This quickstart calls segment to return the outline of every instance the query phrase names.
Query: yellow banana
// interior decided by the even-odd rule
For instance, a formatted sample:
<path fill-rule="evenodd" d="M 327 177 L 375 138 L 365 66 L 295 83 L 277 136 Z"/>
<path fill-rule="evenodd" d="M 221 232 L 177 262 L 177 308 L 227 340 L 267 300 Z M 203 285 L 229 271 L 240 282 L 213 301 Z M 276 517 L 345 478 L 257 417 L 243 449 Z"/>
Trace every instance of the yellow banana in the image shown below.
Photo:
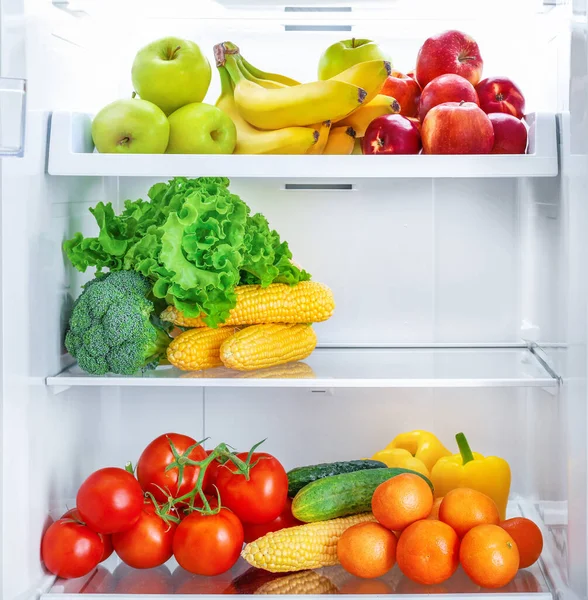
<path fill-rule="evenodd" d="M 357 137 L 363 137 L 368 126 L 377 117 L 387 114 L 394 114 L 400 112 L 400 104 L 392 97 L 379 94 L 370 102 L 363 105 L 344 119 L 336 123 L 336 126 L 351 126 L 356 132 Z"/>
<path fill-rule="evenodd" d="M 380 91 L 387 78 L 391 73 L 391 64 L 387 61 L 377 60 L 359 63 L 331 78 L 330 80 L 345 82 L 360 87 L 366 91 L 367 95 L 364 100 L 364 104 L 369 103 Z"/>
<path fill-rule="evenodd" d="M 314 126 L 314 128 L 318 130 L 319 134 L 319 138 L 316 144 L 309 149 L 306 154 L 317 155 L 322 154 L 325 147 L 327 143 L 331 126 L 331 121 L 325 121 L 322 123 Z"/>
<path fill-rule="evenodd" d="M 266 80 L 281 84 L 285 86 L 291 86 L 300 85 L 300 82 L 297 81 L 283 75 L 265 72 L 255 67 L 245 59 L 241 57 L 244 66 L 248 72 L 259 79 Z"/>
<path fill-rule="evenodd" d="M 333 127 L 330 132 L 326 146 L 323 152 L 324 155 L 348 155 L 352 153 L 355 145 L 355 132 L 352 127 L 340 126 L 342 127 Z"/>
<path fill-rule="evenodd" d="M 358 138 L 355 139 L 354 147 L 352 153 L 354 155 L 361 155 L 363 154 L 362 145 L 362 139 Z"/>
<path fill-rule="evenodd" d="M 242 57 L 239 55 L 236 57 L 239 64 L 240 69 L 242 73 L 248 80 L 253 82 L 267 89 L 278 89 L 288 87 L 284 84 L 273 80 L 260 78 L 251 73 L 247 68 L 244 63 Z"/>
<path fill-rule="evenodd" d="M 293 126 L 306 126 L 327 120 L 340 120 L 352 112 L 364 101 L 366 91 L 356 86 L 341 81 L 327 80 L 278 89 L 266 89 L 248 80 L 241 72 L 233 54 L 226 54 L 216 45 L 217 65 L 226 66 L 234 85 L 234 96 L 236 105 L 242 117 L 258 129 L 270 130 Z"/>
<path fill-rule="evenodd" d="M 237 141 L 234 154 L 304 154 L 316 144 L 319 137 L 319 132 L 311 127 L 293 127 L 269 131 L 261 131 L 251 126 L 240 114 L 235 104 L 230 76 L 224 67 L 218 67 L 221 83 L 221 95 L 217 101 L 216 106 L 225 112 L 233 121 L 237 130 Z"/>

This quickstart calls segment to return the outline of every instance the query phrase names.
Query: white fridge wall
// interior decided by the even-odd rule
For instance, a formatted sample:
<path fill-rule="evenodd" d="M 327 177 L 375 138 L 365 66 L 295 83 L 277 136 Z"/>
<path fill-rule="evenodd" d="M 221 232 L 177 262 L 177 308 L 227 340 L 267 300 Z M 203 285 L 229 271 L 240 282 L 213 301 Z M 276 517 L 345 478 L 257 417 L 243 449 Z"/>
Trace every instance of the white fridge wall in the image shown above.
<path fill-rule="evenodd" d="M 370 451 L 408 427 L 431 427 L 449 443 L 454 432 L 465 429 L 480 450 L 504 453 L 513 463 L 516 491 L 535 500 L 569 499 L 570 527 L 567 534 L 570 582 L 579 596 L 586 596 L 586 358 L 586 178 L 586 24 L 578 23 L 574 35 L 577 63 L 571 63 L 575 95 L 569 137 L 563 137 L 562 179 L 549 182 L 498 180 L 364 182 L 350 193 L 284 192 L 276 183 L 235 181 L 233 187 L 255 210 L 261 210 L 290 243 L 297 259 L 333 287 L 338 299 L 337 319 L 319 327 L 322 342 L 516 342 L 523 317 L 539 325 L 543 341 L 570 341 L 569 360 L 559 363 L 566 381 L 560 398 L 542 390 L 336 390 L 335 395 L 317 398 L 305 390 L 256 391 L 196 390 L 73 388 L 54 395 L 44 386 L 44 378 L 63 368 L 62 337 L 70 294 L 75 296 L 84 277 L 65 269 L 60 242 L 75 231 L 94 232 L 87 208 L 97 202 L 146 196 L 148 179 L 58 178 L 45 175 L 47 118 L 29 113 L 26 158 L 2 162 L 2 505 L 2 598 L 28 600 L 47 582 L 39 558 L 39 542 L 50 513 L 57 515 L 91 469 L 136 458 L 143 446 L 157 434 L 174 429 L 246 446 L 272 433 L 266 447 L 283 455 L 285 464 L 344 457 Z M 301 46 L 313 57 L 341 34 L 296 34 L 294 49 L 285 59 L 258 46 L 259 31 L 242 32 L 243 21 L 227 22 L 226 35 L 212 32 L 208 21 L 152 22 L 147 30 L 137 23 L 120 38 L 123 19 L 113 21 L 100 51 L 87 53 L 82 47 L 99 41 L 82 31 L 75 17 L 51 6 L 49 0 L 26 0 L 31 17 L 27 20 L 26 59 L 31 104 L 35 108 L 76 108 L 94 110 L 129 89 L 128 71 L 136 46 L 166 33 L 201 36 L 205 47 L 232 36 L 260 66 L 309 79 L 313 71 L 296 59 Z M 531 99 L 533 108 L 553 109 L 553 98 L 566 94 L 550 88 L 551 78 L 537 77 L 534 69 L 557 64 L 553 45 L 523 41 L 535 28 L 511 26 L 502 14 L 499 35 L 472 22 L 463 27 L 480 39 L 489 69 L 506 64 Z M 421 39 L 445 26 L 437 20 L 419 31 L 404 22 L 393 30 L 383 24 L 389 39 L 401 39 L 394 51 L 398 67 L 407 70 Z M 17 64 L 6 55 L 3 41 L 2 65 Z M 512 45 L 496 43 L 497 38 L 512 40 Z M 367 248 L 376 256 L 366 261 Z"/>

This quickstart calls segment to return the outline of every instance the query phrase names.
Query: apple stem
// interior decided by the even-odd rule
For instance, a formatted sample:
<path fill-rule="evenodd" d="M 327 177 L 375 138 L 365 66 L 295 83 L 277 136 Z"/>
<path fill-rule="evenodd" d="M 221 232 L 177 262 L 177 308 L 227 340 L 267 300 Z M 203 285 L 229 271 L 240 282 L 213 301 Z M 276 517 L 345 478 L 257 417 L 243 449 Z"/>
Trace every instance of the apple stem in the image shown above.
<path fill-rule="evenodd" d="M 352 48 L 356 48 L 356 38 L 352 38 L 351 43 L 352 41 L 351 46 Z"/>
<path fill-rule="evenodd" d="M 131 97 L 133 100 L 137 95 L 136 91 L 133 91 Z"/>
<path fill-rule="evenodd" d="M 124 145 L 129 143 L 130 141 L 130 137 L 127 136 L 127 137 L 122 138 L 119 143 L 120 145 Z"/>
<path fill-rule="evenodd" d="M 459 106 L 461 106 L 466 102 L 463 100 L 461 100 L 459 104 Z"/>
<path fill-rule="evenodd" d="M 171 60 L 175 59 L 177 53 L 181 48 L 181 46 L 178 46 L 170 52 L 168 48 L 168 60 Z"/>

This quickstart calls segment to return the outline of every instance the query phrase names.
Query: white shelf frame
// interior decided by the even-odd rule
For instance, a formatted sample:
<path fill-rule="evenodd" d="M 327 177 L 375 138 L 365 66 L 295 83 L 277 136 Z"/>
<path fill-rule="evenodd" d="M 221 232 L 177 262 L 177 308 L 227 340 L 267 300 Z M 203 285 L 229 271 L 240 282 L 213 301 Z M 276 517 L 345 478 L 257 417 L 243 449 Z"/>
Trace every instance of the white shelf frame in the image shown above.
<path fill-rule="evenodd" d="M 498 178 L 521 177 L 555 177 L 558 173 L 556 119 L 553 113 L 533 113 L 527 116 L 529 127 L 529 144 L 528 155 L 411 155 L 377 156 L 235 155 L 102 154 L 95 152 L 91 136 L 91 115 L 84 113 L 57 111 L 52 114 L 48 168 L 49 175 L 61 176 L 173 177 L 222 176 L 232 178 L 266 178 L 286 180 L 314 179 L 339 181 L 371 178 L 378 179 L 405 178 Z"/>
<path fill-rule="evenodd" d="M 485 349 L 481 348 L 414 348 L 410 349 L 386 348 L 319 348 L 304 362 L 313 369 L 315 376 L 301 379 L 240 377 L 241 373 L 224 369 L 208 370 L 203 378 L 202 372 L 186 373 L 171 367 L 161 367 L 142 376 L 121 376 L 115 375 L 97 376 L 89 375 L 74 364 L 55 376 L 46 377 L 46 384 L 56 393 L 73 386 L 86 387 L 106 386 L 137 387 L 168 387 L 304 388 L 314 391 L 339 388 L 449 388 L 538 387 L 557 392 L 561 380 L 547 371 L 534 354 L 526 348 Z"/>

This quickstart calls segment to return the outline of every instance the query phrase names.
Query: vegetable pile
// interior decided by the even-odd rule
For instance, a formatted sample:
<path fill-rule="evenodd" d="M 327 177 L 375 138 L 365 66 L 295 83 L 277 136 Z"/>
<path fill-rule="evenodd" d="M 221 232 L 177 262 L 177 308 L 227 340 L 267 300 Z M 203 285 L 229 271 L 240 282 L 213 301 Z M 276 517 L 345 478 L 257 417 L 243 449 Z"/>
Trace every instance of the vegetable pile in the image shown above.
<path fill-rule="evenodd" d="M 282 242 L 278 233 L 270 229 L 267 220 L 259 213 L 251 216 L 249 207 L 236 195 L 229 191 L 229 180 L 225 178 L 207 178 L 189 179 L 177 177 L 168 182 L 155 184 L 148 192 L 149 200 L 126 201 L 122 214 L 116 215 L 111 203 L 99 203 L 91 210 L 99 228 L 98 237 L 85 237 L 79 232 L 64 244 L 66 255 L 74 267 L 83 272 L 89 267 L 96 267 L 98 272 L 107 269 L 111 271 L 133 270 L 145 276 L 152 284 L 154 297 L 174 306 L 187 317 L 200 317 L 203 313 L 206 326 L 215 327 L 224 322 L 236 303 L 235 286 L 242 284 L 258 284 L 265 288 L 272 283 L 294 284 L 310 279 L 310 274 L 294 265 L 287 242 Z"/>
<path fill-rule="evenodd" d="M 85 237 L 79 232 L 64 243 L 64 251 L 74 267 L 81 271 L 95 266 L 96 278 L 86 285 L 73 310 L 65 342 L 68 350 L 84 370 L 92 374 L 101 375 L 110 372 L 129 376 L 154 367 L 165 357 L 177 368 L 190 371 L 222 366 L 243 371 L 268 368 L 306 358 L 316 347 L 316 335 L 309 324 L 328 319 L 334 311 L 333 293 L 324 285 L 310 281 L 310 274 L 294 264 L 288 245 L 261 214 L 250 215 L 250 209 L 238 196 L 230 192 L 227 178 L 175 178 L 166 184 L 158 183 L 149 190 L 149 200 L 127 200 L 120 215 L 115 214 L 112 204 L 99 203 L 91 210 L 99 229 L 98 237 Z M 170 334 L 174 324 L 176 328 L 173 343 Z"/>
<path fill-rule="evenodd" d="M 429 431 L 414 431 L 397 435 L 388 449 L 405 449 L 431 473 L 431 479 L 423 473 L 397 466 L 386 466 L 386 459 L 397 461 L 398 455 L 382 456 L 383 460 L 355 460 L 298 467 L 287 473 L 277 458 L 254 447 L 248 452 L 234 452 L 223 442 L 208 452 L 193 437 L 175 433 L 164 434 L 151 441 L 140 456 L 135 470 L 107 467 L 94 472 L 80 485 L 75 506 L 49 527 L 42 540 L 42 557 L 48 570 L 64 579 L 85 576 L 114 551 L 125 564 L 134 569 L 160 569 L 173 555 L 182 569 L 199 576 L 216 576 L 231 570 L 241 556 L 252 568 L 237 579 L 227 578 L 227 588 L 258 593 L 277 593 L 281 590 L 336 593 L 339 587 L 322 573 L 309 574 L 308 570 L 339 565 L 352 576 L 369 579 L 385 576 L 396 563 L 407 580 L 424 585 L 440 584 L 452 577 L 460 563 L 474 585 L 490 589 L 507 585 L 519 571 L 537 562 L 543 546 L 542 532 L 531 520 L 520 517 L 506 520 L 500 514 L 511 481 L 507 461 L 472 453 L 463 433 L 456 436 L 460 453 L 454 457 Z M 484 469 L 493 476 L 485 478 L 478 476 Z M 497 461 L 503 461 L 502 472 L 496 469 Z"/>

